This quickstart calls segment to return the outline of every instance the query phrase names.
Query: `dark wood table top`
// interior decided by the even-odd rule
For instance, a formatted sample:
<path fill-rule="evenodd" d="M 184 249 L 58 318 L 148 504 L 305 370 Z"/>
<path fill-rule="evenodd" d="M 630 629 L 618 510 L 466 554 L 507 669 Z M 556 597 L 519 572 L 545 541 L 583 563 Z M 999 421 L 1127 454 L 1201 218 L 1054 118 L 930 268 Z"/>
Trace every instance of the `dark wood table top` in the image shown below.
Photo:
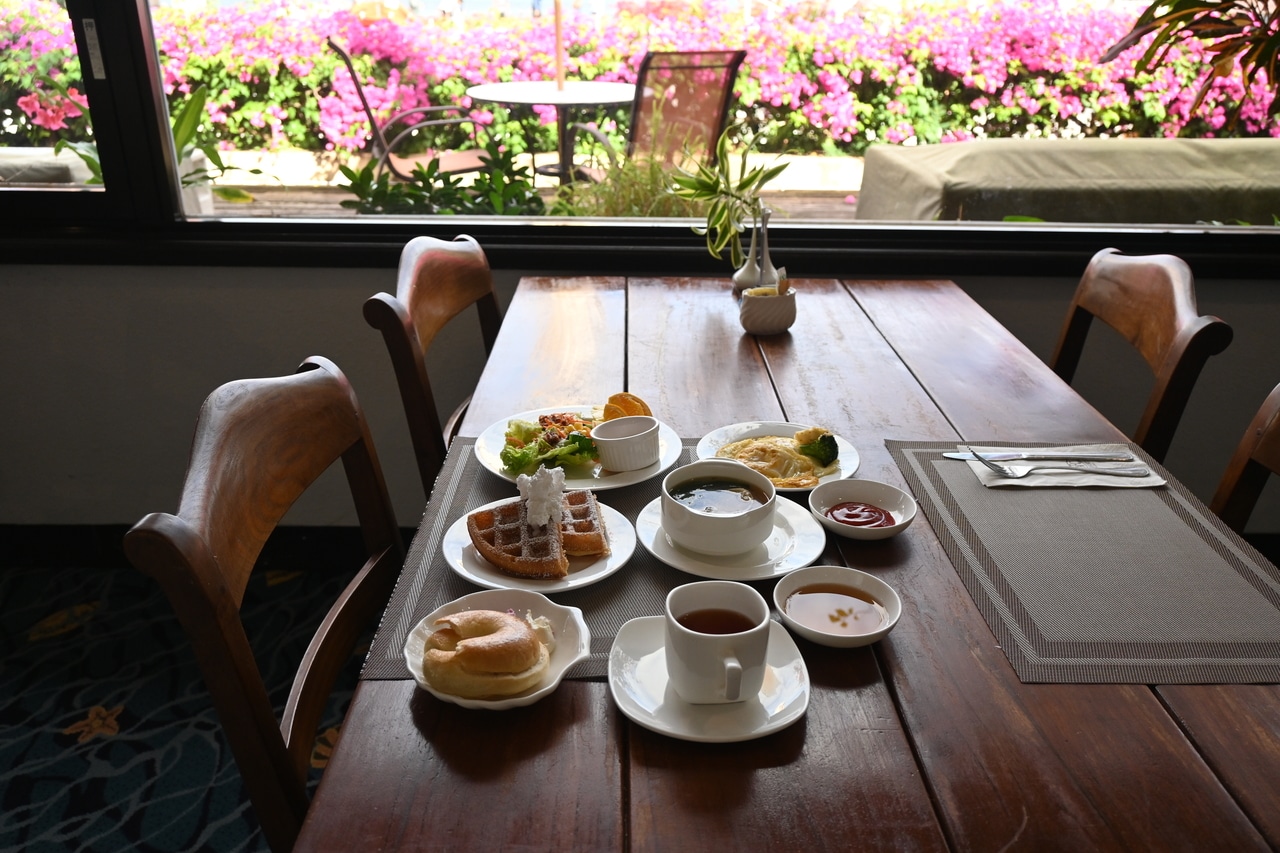
<path fill-rule="evenodd" d="M 829 541 L 824 559 L 875 571 L 903 593 L 904 615 L 887 639 L 864 649 L 829 649 L 798 640 L 813 685 L 809 711 L 799 723 L 762 739 L 734 744 L 700 744 L 667 738 L 633 724 L 615 707 L 603 681 L 568 681 L 533 706 L 501 712 L 472 711 L 438 701 L 407 680 L 361 682 L 299 841 L 298 850 L 562 849 L 567 850 L 1099 850 L 1244 850 L 1280 848 L 1280 686 L 1024 684 L 1019 680 L 924 518 L 902 536 L 880 542 Z M 859 476 L 906 485 L 883 440 L 1116 441 L 1124 437 L 958 287 L 949 281 L 798 281 L 798 317 L 790 334 L 758 339 L 742 333 L 725 280 L 581 277 L 522 280 L 461 430 L 468 437 L 514 412 L 606 397 L 623 388 L 642 396 L 682 437 L 696 437 L 727 423 L 758 419 L 824 423 L 850 441 L 862 456 Z"/>

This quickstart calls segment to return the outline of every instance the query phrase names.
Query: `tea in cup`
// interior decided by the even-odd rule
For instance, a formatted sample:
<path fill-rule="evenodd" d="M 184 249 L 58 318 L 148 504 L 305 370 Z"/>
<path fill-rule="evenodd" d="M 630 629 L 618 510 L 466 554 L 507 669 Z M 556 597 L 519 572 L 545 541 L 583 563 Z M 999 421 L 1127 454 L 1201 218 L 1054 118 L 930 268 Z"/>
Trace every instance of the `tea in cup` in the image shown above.
<path fill-rule="evenodd" d="M 716 556 L 727 556 L 744 553 L 763 543 L 773 533 L 776 492 L 773 482 L 759 472 L 736 460 L 708 458 L 677 468 L 664 477 L 661 490 L 660 511 L 663 531 L 675 545 L 693 552 Z"/>
<path fill-rule="evenodd" d="M 769 609 L 763 597 L 752 587 L 732 581 L 702 581 L 679 586 L 668 594 L 665 606 L 665 656 L 669 682 L 679 698 L 691 704 L 707 704 L 741 702 L 758 695 L 764 680 L 770 626 Z"/>

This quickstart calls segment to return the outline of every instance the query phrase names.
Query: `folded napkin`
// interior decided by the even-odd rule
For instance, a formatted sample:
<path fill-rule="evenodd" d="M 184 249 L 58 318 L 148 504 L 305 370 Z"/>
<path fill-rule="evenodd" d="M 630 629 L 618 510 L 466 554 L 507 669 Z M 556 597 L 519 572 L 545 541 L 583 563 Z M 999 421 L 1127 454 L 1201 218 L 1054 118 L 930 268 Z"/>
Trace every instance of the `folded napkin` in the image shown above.
<path fill-rule="evenodd" d="M 1103 475 L 1065 469 L 1036 471 L 1020 479 L 1004 478 L 978 461 L 965 461 L 984 486 L 995 488 L 1004 487 L 1076 487 L 1148 488 L 1166 485 L 1166 481 L 1154 472 L 1144 477 L 1130 477 Z M 1027 452 L 1048 453 L 1058 451 L 1077 451 L 1106 453 L 1131 451 L 1127 445 L 1117 443 L 1044 447 L 1008 447 L 972 444 L 956 446 L 960 452 L 970 448 L 977 453 L 1005 452 Z M 1141 465 L 1148 467 L 1144 462 L 1136 458 L 1129 462 L 1075 462 L 1067 460 L 1038 461 L 1022 460 L 1007 461 L 999 463 L 1021 472 L 1029 467 L 1049 464 L 1080 465 L 1102 468 Z"/>

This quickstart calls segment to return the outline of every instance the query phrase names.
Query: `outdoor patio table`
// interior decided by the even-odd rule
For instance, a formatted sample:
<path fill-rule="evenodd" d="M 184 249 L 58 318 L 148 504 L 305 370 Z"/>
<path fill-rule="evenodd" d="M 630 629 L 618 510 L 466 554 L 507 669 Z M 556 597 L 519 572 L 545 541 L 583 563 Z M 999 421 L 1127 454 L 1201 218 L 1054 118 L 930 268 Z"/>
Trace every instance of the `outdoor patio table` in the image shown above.
<path fill-rule="evenodd" d="M 1162 489 L 975 491 L 965 462 L 927 463 L 971 492 L 958 506 L 944 506 L 901 460 L 918 458 L 925 444 L 1125 442 L 1122 435 L 953 282 L 795 279 L 799 315 L 788 334 L 758 338 L 742 333 L 726 279 L 585 276 L 523 278 L 432 495 L 296 849 L 787 850 L 1260 850 L 1280 848 L 1280 689 L 1274 684 L 1120 681 L 1094 669 L 1092 682 L 1023 680 L 1004 636 L 1031 636 L 1071 600 L 1037 604 L 997 586 L 983 596 L 962 553 L 992 542 L 983 533 L 949 528 L 970 505 L 1001 500 L 1013 516 L 1025 500 L 1095 500 L 1119 507 L 1154 507 L 1167 526 L 1197 526 L 1222 552 L 1213 561 L 1262 559 L 1216 522 L 1169 472 Z M 575 674 L 535 705 L 498 712 L 463 709 L 420 690 L 404 667 L 394 632 L 414 598 L 463 585 L 428 544 L 472 504 L 511 484 L 475 466 L 474 442 L 488 427 L 520 411 L 600 401 L 623 388 L 642 397 L 680 437 L 687 461 L 698 438 L 723 425 L 760 419 L 826 425 L 859 451 L 858 476 L 913 489 L 926 511 L 901 536 L 876 542 L 829 538 L 819 562 L 850 565 L 886 579 L 903 597 L 903 615 L 891 634 L 873 646 L 839 650 L 797 641 L 810 681 L 810 704 L 800 721 L 761 738 L 732 743 L 694 743 L 657 734 L 623 716 L 600 672 Z M 659 576 L 640 548 L 604 596 L 622 598 L 635 583 L 679 583 L 699 578 Z M 1179 555 L 1157 538 L 1111 568 L 1124 574 L 1143 561 L 1174 561 Z M 592 649 L 605 664 L 613 639 L 597 620 Z M 619 489 L 598 492 L 602 503 L 626 508 L 638 497 Z M 1073 643 L 1049 638 L 1046 654 L 1073 655 Z M 1274 637 L 1248 651 L 1276 656 Z M 774 581 L 752 582 L 768 599 Z"/>
<path fill-rule="evenodd" d="M 630 103 L 634 100 L 635 86 L 627 83 L 600 81 L 565 81 L 561 89 L 554 80 L 518 81 L 479 84 L 468 88 L 465 93 L 474 100 L 507 105 L 548 105 L 556 107 L 558 163 L 554 168 L 540 171 L 549 172 L 558 176 L 562 182 L 573 181 L 573 152 L 570 147 L 569 120 L 571 109 L 575 107 L 602 106 Z"/>

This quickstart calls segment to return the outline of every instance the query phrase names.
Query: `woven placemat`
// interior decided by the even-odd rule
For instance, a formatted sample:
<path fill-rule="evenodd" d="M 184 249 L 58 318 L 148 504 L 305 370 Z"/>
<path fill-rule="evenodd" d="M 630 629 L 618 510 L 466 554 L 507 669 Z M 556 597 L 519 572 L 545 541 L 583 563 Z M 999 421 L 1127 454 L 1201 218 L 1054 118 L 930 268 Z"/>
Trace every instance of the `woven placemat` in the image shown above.
<path fill-rule="evenodd" d="M 448 602 L 482 588 L 454 573 L 442 555 L 441 542 L 449 527 L 470 510 L 495 500 L 517 497 L 516 485 L 486 470 L 475 457 L 473 440 L 455 439 L 433 489 L 421 523 L 411 543 L 406 562 L 374 638 L 360 678 L 374 680 L 410 679 L 402 653 L 408 633 L 421 619 Z M 634 617 L 661 615 L 669 589 L 696 579 L 657 560 L 638 542 L 633 555 L 623 569 L 595 584 L 549 595 L 556 603 L 581 608 L 591 633 L 591 656 L 569 669 L 568 678 L 604 678 L 607 674 L 607 660 L 614 638 L 623 624 Z M 641 484 L 596 492 L 599 501 L 612 507 L 633 523 L 643 508 L 659 495 L 661 477 L 655 477 Z M 696 442 L 686 442 L 676 466 L 693 461 Z"/>
<path fill-rule="evenodd" d="M 984 488 L 965 463 L 942 458 L 941 452 L 956 449 L 956 443 L 890 441 L 885 441 L 967 589 L 1022 682 L 1053 683 L 1271 683 L 1280 681 L 1280 571 L 1216 518 L 1190 492 L 1135 446 L 1130 449 L 1170 482 L 1168 486 L 1150 489 L 1063 488 L 995 489 Z"/>

